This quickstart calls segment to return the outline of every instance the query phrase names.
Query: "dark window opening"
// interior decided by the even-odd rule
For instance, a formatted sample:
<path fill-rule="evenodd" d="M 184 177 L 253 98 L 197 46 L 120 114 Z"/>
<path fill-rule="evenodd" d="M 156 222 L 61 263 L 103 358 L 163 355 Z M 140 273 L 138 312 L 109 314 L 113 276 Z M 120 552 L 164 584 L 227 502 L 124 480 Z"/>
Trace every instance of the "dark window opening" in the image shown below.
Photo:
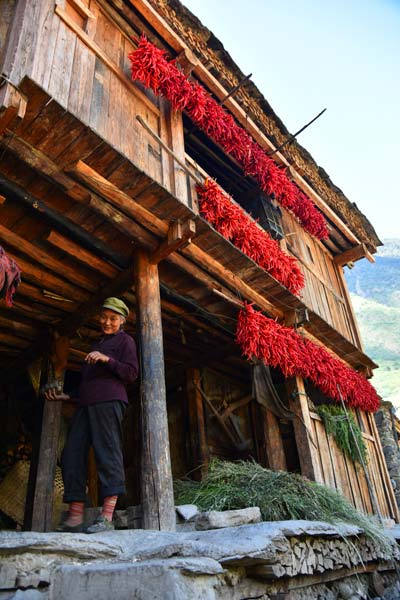
<path fill-rule="evenodd" d="M 282 213 L 279 207 L 275 206 L 270 198 L 269 198 L 258 189 L 243 194 L 238 200 L 241 205 L 265 230 L 269 232 L 274 239 L 279 240 L 283 238 L 284 234 L 282 226 Z"/>
<path fill-rule="evenodd" d="M 312 403 L 315 407 L 324 404 L 333 404 L 334 402 L 333 400 L 326 396 L 316 387 L 308 380 L 304 380 L 306 394 Z"/>
<path fill-rule="evenodd" d="M 286 468 L 288 472 L 295 473 L 301 473 L 301 469 L 299 456 L 296 443 L 294 429 L 292 421 L 283 421 L 282 419 L 279 423 L 279 430 L 281 435 L 282 441 L 286 462 Z"/>
<path fill-rule="evenodd" d="M 192 125 L 191 121 L 184 114 L 185 149 L 187 154 L 211 177 L 247 211 L 274 239 L 279 240 L 284 237 L 282 225 L 282 214 L 279 208 L 274 205 L 273 197 L 269 198 L 261 192 L 253 178 L 244 176 L 241 168 L 204 134 Z"/>
<path fill-rule="evenodd" d="M 210 177 L 215 179 L 220 186 L 237 201 L 243 194 L 256 185 L 252 179 L 244 176 L 240 167 L 232 160 L 228 157 L 222 149 L 199 130 L 194 127 L 190 119 L 185 114 L 183 116 L 185 151 Z"/>
<path fill-rule="evenodd" d="M 301 473 L 301 468 L 294 428 L 292 420 L 280 418 L 279 421 L 279 427 L 286 463 L 286 468 L 288 472 Z M 275 389 L 283 404 L 289 409 L 289 400 L 286 379 L 280 368 L 269 367 L 272 381 Z"/>

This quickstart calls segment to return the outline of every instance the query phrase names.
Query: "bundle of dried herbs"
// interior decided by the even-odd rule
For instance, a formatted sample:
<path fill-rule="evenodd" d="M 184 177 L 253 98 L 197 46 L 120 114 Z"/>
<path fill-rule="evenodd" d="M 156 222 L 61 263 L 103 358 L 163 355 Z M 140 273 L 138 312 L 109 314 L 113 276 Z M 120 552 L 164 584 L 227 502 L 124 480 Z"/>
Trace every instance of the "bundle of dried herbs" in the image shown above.
<path fill-rule="evenodd" d="M 355 462 L 367 464 L 367 451 L 360 427 L 356 422 L 352 414 L 337 405 L 331 404 L 322 404 L 316 408 L 317 413 L 322 419 L 328 434 L 332 435 L 337 445 L 349 458 Z"/>

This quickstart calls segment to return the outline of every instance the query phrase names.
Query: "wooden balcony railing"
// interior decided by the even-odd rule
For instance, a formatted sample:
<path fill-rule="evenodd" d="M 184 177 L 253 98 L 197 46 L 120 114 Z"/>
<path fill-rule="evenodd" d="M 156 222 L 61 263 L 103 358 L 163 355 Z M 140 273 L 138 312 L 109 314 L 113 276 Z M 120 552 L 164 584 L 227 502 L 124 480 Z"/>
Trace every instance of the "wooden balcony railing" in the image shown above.
<path fill-rule="evenodd" d="M 357 328 L 336 267 L 331 257 L 321 253 L 320 249 L 315 247 L 310 236 L 296 224 L 296 227 L 291 216 L 285 215 L 284 222 L 289 218 L 291 229 L 295 228 L 295 236 L 305 236 L 305 244 L 300 245 L 299 240 L 289 246 L 284 240 L 281 245 L 296 258 L 304 275 L 305 283 L 301 296 L 303 303 L 342 335 L 356 347 L 362 349 Z M 197 211 L 197 197 L 194 179 L 187 175 L 188 199 L 189 205 Z M 197 174 L 207 178 L 207 173 L 186 154 L 186 165 Z M 308 246 L 307 250 L 311 263 L 307 262 L 300 254 L 301 249 Z M 328 282 L 328 277 L 332 283 Z"/>

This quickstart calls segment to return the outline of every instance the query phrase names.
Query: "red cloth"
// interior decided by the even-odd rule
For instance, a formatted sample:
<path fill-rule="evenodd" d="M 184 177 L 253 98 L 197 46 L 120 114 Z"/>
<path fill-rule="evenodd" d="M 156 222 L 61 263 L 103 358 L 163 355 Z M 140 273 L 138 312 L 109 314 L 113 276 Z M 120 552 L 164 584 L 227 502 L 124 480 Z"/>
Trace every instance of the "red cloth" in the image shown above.
<path fill-rule="evenodd" d="M 16 262 L 5 253 L 4 249 L 0 245 L 0 299 L 4 298 L 7 306 L 11 307 L 13 302 L 13 297 L 21 280 L 21 272 Z"/>
<path fill-rule="evenodd" d="M 331 354 L 323 347 L 298 334 L 295 329 L 284 326 L 258 312 L 250 305 L 245 305 L 239 314 L 236 335 L 236 342 L 241 346 L 243 354 L 249 359 L 256 358 L 271 366 L 280 368 L 286 377 L 299 376 L 308 379 L 327 396 L 340 403 L 342 398 L 349 406 L 367 411 L 375 411 L 379 408 L 380 400 L 377 392 L 365 377 Z"/>

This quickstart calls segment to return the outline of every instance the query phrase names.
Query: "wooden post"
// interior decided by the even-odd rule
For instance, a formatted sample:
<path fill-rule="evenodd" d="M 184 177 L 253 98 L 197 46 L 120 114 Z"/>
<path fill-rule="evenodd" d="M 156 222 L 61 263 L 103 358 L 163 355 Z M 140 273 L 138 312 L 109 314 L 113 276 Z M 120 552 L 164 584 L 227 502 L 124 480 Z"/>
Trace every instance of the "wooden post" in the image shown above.
<path fill-rule="evenodd" d="M 186 379 L 188 406 L 189 428 L 190 444 L 192 463 L 192 468 L 195 469 L 192 474 L 194 478 L 199 480 L 207 471 L 209 459 L 209 452 L 207 442 L 205 427 L 205 417 L 204 412 L 203 399 L 199 390 L 200 382 L 200 373 L 199 369 L 189 367 L 186 371 Z"/>
<path fill-rule="evenodd" d="M 158 267 L 150 262 L 150 257 L 147 251 L 139 248 L 135 255 L 134 271 L 135 275 L 135 291 L 137 306 L 140 341 L 142 373 L 141 394 L 142 463 L 141 468 L 142 478 L 141 483 L 142 489 L 143 525 L 144 529 L 175 530 L 175 516 L 169 444 L 164 366 L 162 327 Z"/>
<path fill-rule="evenodd" d="M 40 442 L 37 471 L 33 504 L 31 530 L 43 532 L 52 530 L 53 514 L 53 497 L 54 483 L 59 437 L 62 402 L 45 402 L 43 410 L 42 427 Z"/>
<path fill-rule="evenodd" d="M 286 459 L 283 444 L 281 433 L 279 429 L 279 423 L 277 418 L 270 410 L 266 409 L 261 411 L 264 418 L 264 431 L 266 451 L 270 469 L 275 470 L 287 470 Z"/>
<path fill-rule="evenodd" d="M 301 377 L 295 377 L 288 381 L 286 385 L 289 398 L 289 408 L 298 416 L 293 419 L 293 423 L 297 447 L 301 469 L 301 474 L 312 480 L 323 483 L 323 481 L 318 461 L 318 449 L 315 445 L 315 441 L 304 383 Z"/>
<path fill-rule="evenodd" d="M 44 401 L 42 423 L 37 459 L 36 472 L 32 497 L 31 518 L 24 521 L 29 524 L 31 530 L 43 532 L 52 530 L 53 521 L 53 506 L 54 484 L 60 429 L 62 401 L 52 402 Z M 49 381 L 53 382 L 62 383 L 68 359 L 69 347 L 69 338 L 55 334 L 50 360 L 50 374 Z"/>

